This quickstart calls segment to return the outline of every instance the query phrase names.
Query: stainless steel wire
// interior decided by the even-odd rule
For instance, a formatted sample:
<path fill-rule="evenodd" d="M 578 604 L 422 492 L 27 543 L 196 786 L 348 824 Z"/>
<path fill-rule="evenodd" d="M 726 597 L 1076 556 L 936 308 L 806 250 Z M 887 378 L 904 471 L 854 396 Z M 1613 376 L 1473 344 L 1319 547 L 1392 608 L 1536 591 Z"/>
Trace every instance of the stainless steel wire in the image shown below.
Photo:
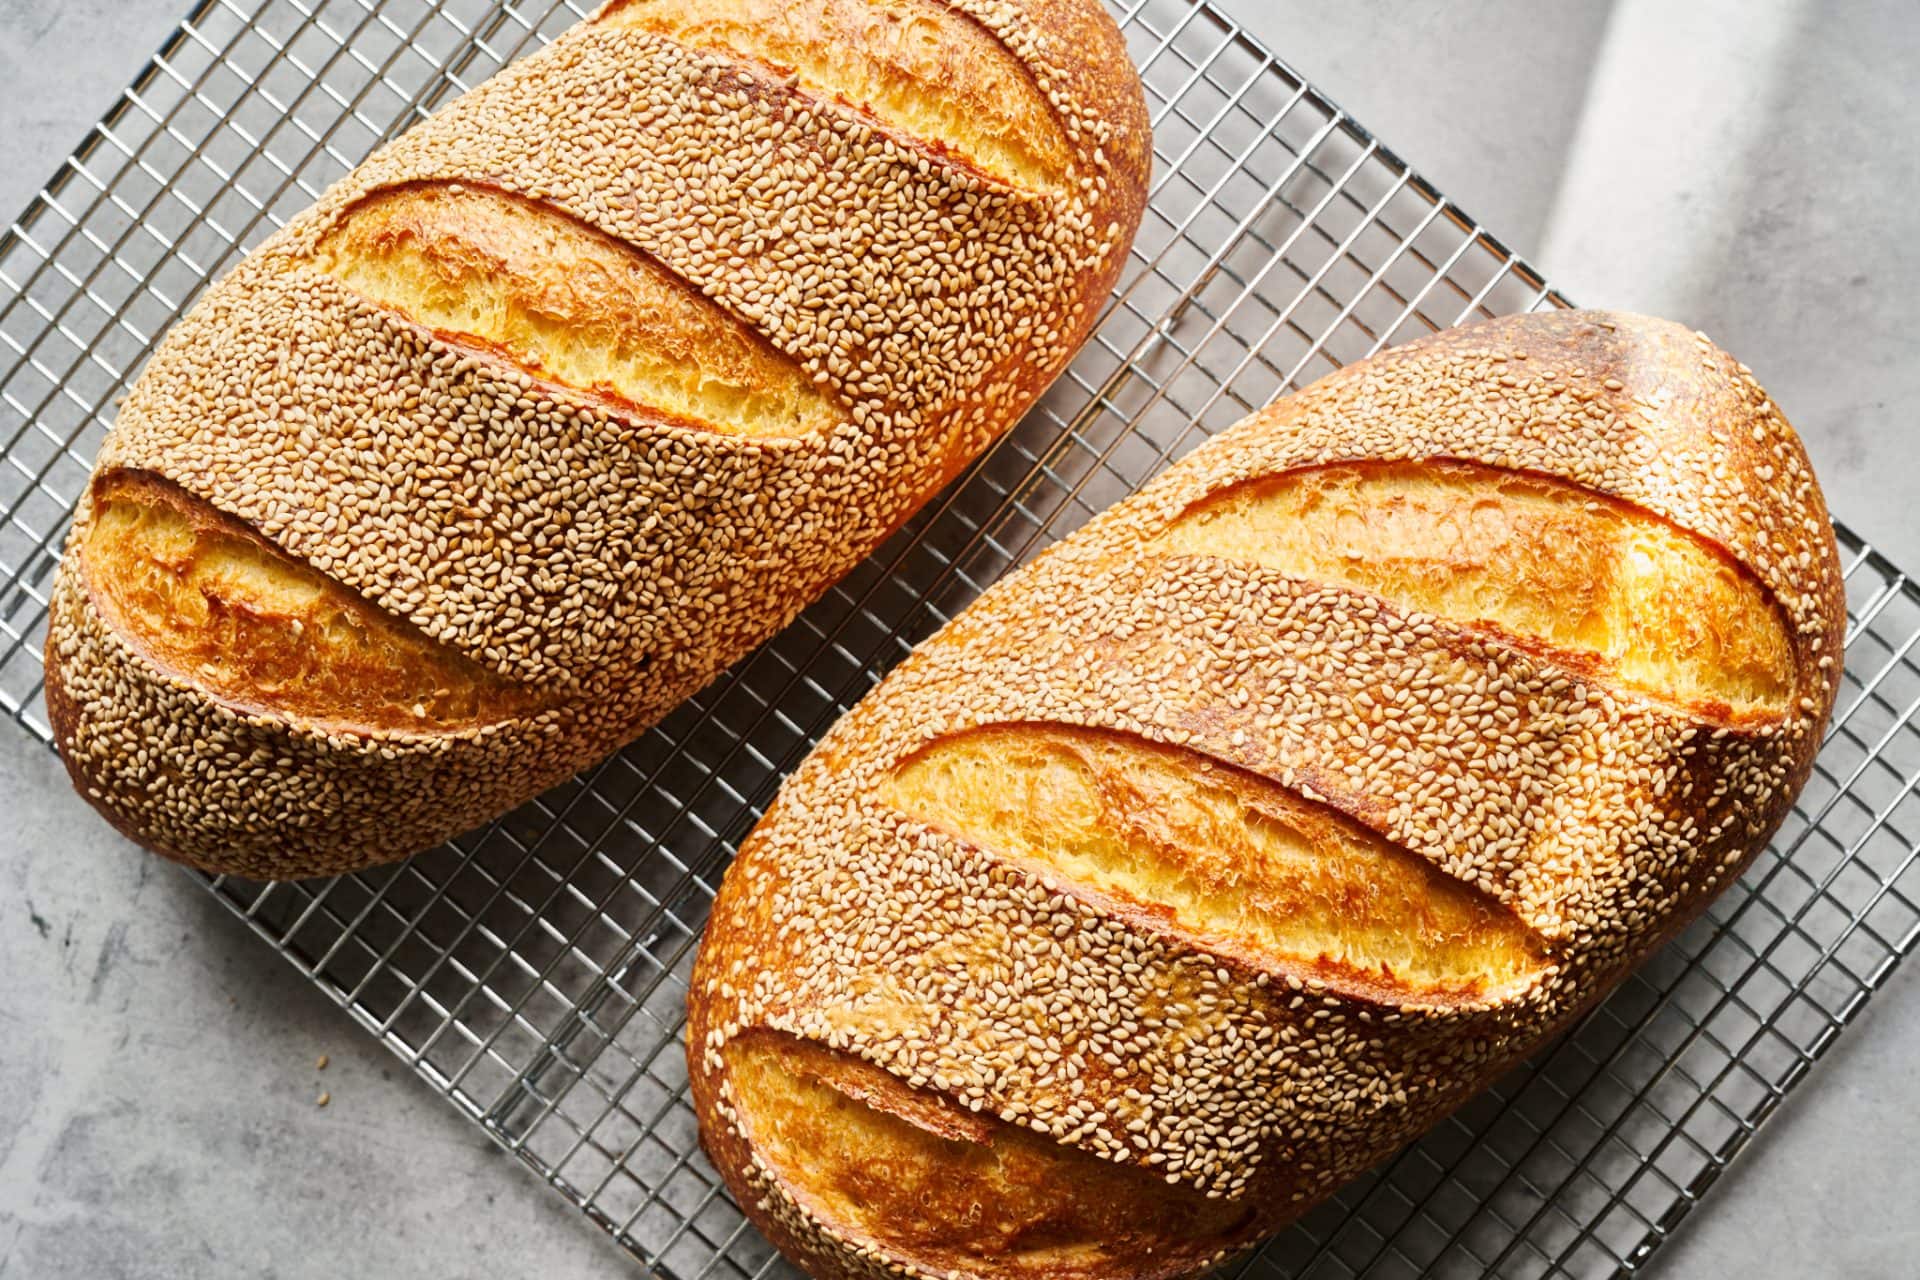
<path fill-rule="evenodd" d="M 271 885 L 211 878 L 207 888 L 494 1138 L 663 1277 L 763 1276 L 784 1268 L 731 1204 L 697 1149 L 680 1042 L 684 985 L 701 924 L 729 852 L 812 741 L 901 655 L 988 584 L 1247 411 L 1380 347 L 1472 317 L 1566 305 L 1546 282 L 1290 69 L 1208 6 L 1181 0 L 1109 0 L 1147 85 L 1158 158 L 1150 205 L 1127 273 L 1082 355 L 1013 434 L 799 621 L 627 750 L 520 811 L 410 862 L 328 882 Z M 1919 933 L 1920 590 L 1844 528 L 1850 619 L 1846 688 L 1813 781 L 1774 845 L 1712 911 L 1571 1032 L 1417 1143 L 1241 1265 L 1258 1276 L 1595 1276 L 1637 1272 L 1912 948 Z M 39 666 L 48 584 L 68 516 L 117 403 L 152 343 L 205 283 L 385 138 L 585 14 L 570 0 L 203 0 L 0 242 L 0 710 L 46 741 Z"/>

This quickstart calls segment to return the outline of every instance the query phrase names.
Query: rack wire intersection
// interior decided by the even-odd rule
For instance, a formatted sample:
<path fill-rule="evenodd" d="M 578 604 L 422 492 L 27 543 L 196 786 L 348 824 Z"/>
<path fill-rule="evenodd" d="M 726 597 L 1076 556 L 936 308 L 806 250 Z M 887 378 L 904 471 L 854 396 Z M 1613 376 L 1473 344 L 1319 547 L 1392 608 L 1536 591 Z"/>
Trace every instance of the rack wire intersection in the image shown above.
<path fill-rule="evenodd" d="M 1007 439 L 798 622 L 617 757 L 499 822 L 404 864 L 326 882 L 265 884 L 210 878 L 209 889 L 460 1109 L 663 1278 L 779 1275 L 785 1266 L 745 1223 L 698 1151 L 679 1034 L 692 949 L 729 852 L 812 741 L 898 658 L 982 588 L 1218 430 L 1286 391 L 1383 346 L 1473 317 L 1567 305 L 1531 270 L 1294 72 L 1207 5 L 1181 0 L 1109 0 L 1144 76 L 1157 139 L 1153 195 L 1126 276 L 1096 335 L 1043 401 Z M 1771 850 L 1691 929 L 1578 1026 L 1423 1139 L 1237 1267 L 1247 1277 L 1600 1276 L 1638 1271 L 1920 937 L 1920 797 L 1920 592 L 1886 559 L 1842 528 L 1850 620 L 1845 687 L 1816 774 Z M 202 0 L 0 243 L 0 709 L 46 741 L 40 665 L 48 587 L 68 516 L 119 399 L 156 337 L 211 278 L 387 137 L 585 14 L 577 0 Z"/>

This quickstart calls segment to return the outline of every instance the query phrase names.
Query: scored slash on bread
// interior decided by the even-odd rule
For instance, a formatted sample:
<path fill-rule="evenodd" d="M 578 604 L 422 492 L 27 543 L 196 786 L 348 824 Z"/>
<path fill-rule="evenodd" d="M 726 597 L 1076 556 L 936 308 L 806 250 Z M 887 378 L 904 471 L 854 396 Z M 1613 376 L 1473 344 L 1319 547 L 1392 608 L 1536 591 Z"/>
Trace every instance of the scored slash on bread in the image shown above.
<path fill-rule="evenodd" d="M 209 290 L 167 336 L 125 401 L 80 508 L 52 594 L 47 654 L 49 720 L 77 785 L 117 826 L 156 851 L 207 869 L 272 879 L 338 873 L 413 853 L 503 813 L 620 747 L 790 620 L 1017 419 L 1074 354 L 1121 269 L 1144 204 L 1151 146 L 1140 83 L 1099 0 L 623 0 L 453 102 L 359 166 Z"/>
<path fill-rule="evenodd" d="M 1774 832 L 1807 777 L 1838 687 L 1845 612 L 1837 550 L 1823 500 L 1796 435 L 1749 373 L 1700 335 L 1641 316 L 1572 312 L 1496 320 L 1438 334 L 1342 370 L 1242 422 L 985 594 L 903 662 L 820 742 L 743 845 L 716 900 L 691 985 L 688 1044 L 693 1093 L 707 1150 L 750 1216 L 816 1276 L 1170 1277 L 1192 1275 L 1285 1224 L 1433 1123 L 1590 1006 L 1733 879 Z"/>

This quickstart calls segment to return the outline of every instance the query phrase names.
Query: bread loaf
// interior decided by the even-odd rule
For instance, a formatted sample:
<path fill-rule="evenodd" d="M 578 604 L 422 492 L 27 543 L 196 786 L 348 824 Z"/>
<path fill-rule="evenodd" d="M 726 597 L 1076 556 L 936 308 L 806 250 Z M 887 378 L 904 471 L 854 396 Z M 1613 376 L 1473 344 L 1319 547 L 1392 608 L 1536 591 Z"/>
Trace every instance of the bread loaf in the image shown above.
<path fill-rule="evenodd" d="M 1027 409 L 1083 338 L 1123 262 L 1143 204 L 1151 150 L 1140 85 L 1100 0 L 614 0 L 588 21 L 456 101 L 357 168 L 210 290 L 166 338 L 126 400 L 79 512 L 53 592 L 47 652 L 49 715 L 76 784 L 117 826 L 162 853 L 209 869 L 276 878 L 339 872 L 420 850 L 520 803 L 623 744 L 792 618 Z"/>
<path fill-rule="evenodd" d="M 814 1276 L 1168 1277 L 1190 1275 L 1285 1224 L 1441 1117 L 1583 1011 L 1735 877 L 1776 828 L 1808 774 L 1837 689 L 1845 615 L 1835 545 L 1822 498 L 1794 432 L 1745 370 L 1704 338 L 1662 321 L 1598 312 L 1493 321 L 1436 335 L 1339 372 L 1234 427 L 985 595 L 906 660 L 824 738 L 741 849 L 715 904 L 692 983 L 688 1062 L 706 1150 L 750 1218 Z"/>

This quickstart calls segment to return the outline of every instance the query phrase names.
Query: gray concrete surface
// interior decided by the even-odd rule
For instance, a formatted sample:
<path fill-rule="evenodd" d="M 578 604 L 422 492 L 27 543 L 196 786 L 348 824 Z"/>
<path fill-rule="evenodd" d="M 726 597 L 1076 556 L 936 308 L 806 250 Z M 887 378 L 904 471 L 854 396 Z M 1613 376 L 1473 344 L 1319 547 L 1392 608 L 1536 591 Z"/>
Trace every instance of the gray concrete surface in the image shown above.
<path fill-rule="evenodd" d="M 1660 0 L 1359 4 L 1314 0 L 1224 0 L 1226 6 L 1578 300 L 1670 314 L 1705 329 L 1753 366 L 1806 436 L 1837 512 L 1907 565 L 1920 565 L 1918 436 L 1908 410 L 1920 383 L 1911 337 L 1920 318 L 1919 96 L 1920 12 L 1907 0 L 1664 3 Z M 189 881 L 113 837 L 70 792 L 52 756 L 0 725 L 0 1277 L 342 1276 L 413 1277 L 620 1274 L 623 1264 L 602 1238 L 417 1082 Z M 1901 974 L 1664 1250 L 1655 1273 L 1671 1277 L 1910 1276 L 1920 1272 L 1919 1109 L 1911 1104 L 1912 1062 L 1920 1056 L 1920 992 Z M 185 0 L 0 0 L 0 214 L 19 208 L 156 45 Z"/>

